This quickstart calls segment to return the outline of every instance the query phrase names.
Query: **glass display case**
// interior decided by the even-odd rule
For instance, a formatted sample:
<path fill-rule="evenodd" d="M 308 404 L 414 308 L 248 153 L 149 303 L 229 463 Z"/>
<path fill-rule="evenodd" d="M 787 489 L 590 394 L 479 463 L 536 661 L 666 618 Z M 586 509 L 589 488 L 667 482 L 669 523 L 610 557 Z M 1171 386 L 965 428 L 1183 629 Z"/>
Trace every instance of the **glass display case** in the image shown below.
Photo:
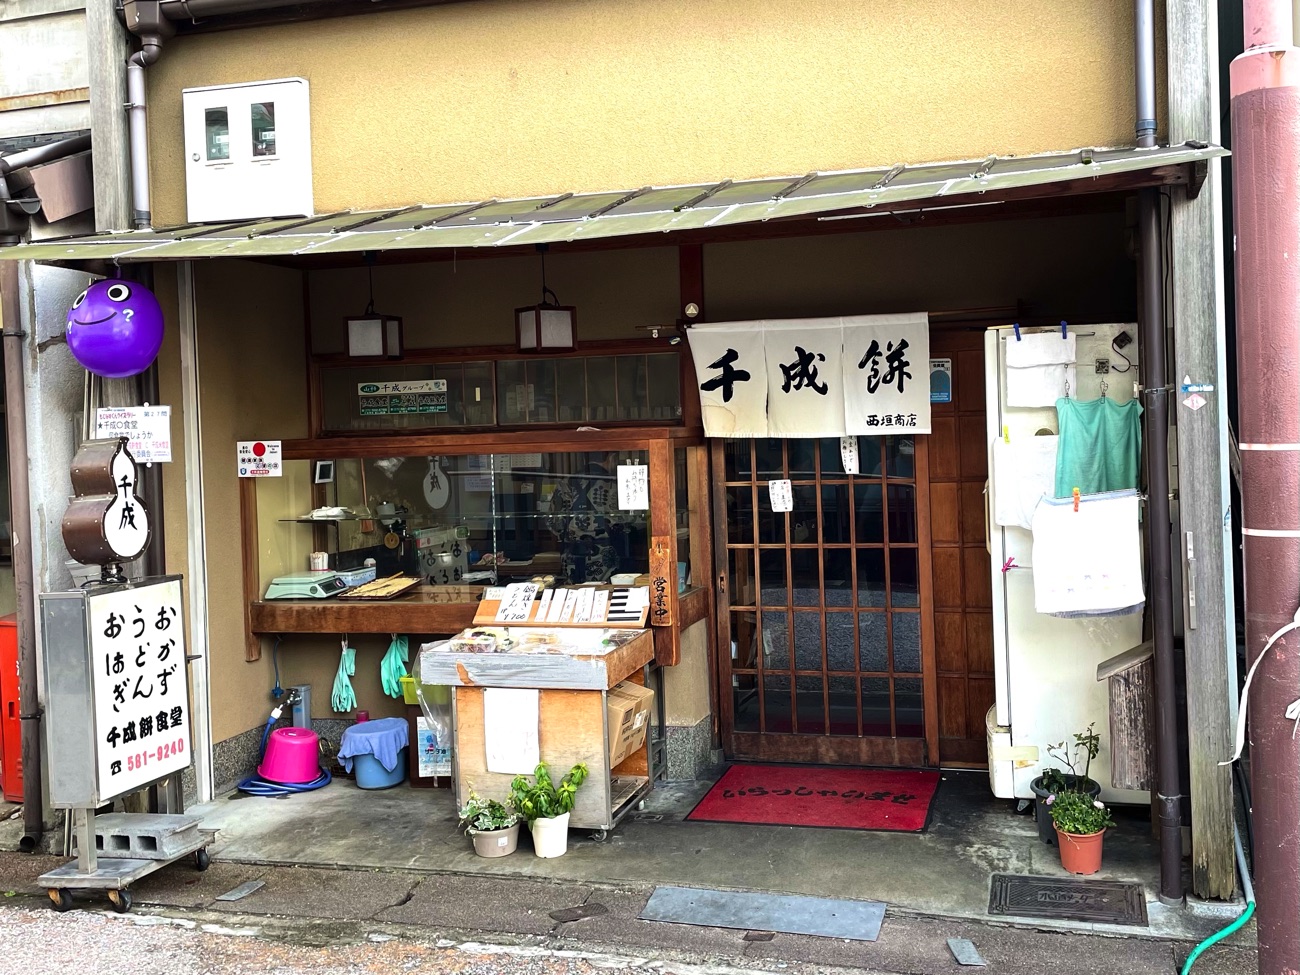
<path fill-rule="evenodd" d="M 692 565 L 692 536 L 706 536 L 707 478 L 700 477 L 692 456 L 708 461 L 701 448 L 679 432 L 668 428 L 633 435 L 595 432 L 545 438 L 518 433 L 426 437 L 285 441 L 282 477 L 241 481 L 250 656 L 259 635 L 291 632 L 451 634 L 469 626 L 486 587 L 536 579 L 550 586 L 660 586 L 672 599 L 657 626 L 672 630 L 655 636 L 659 662 L 676 662 L 677 629 L 705 615 L 704 591 L 689 584 L 710 574 Z M 411 587 L 393 598 L 364 601 L 350 590 L 369 579 L 408 579 Z M 644 488 L 635 500 L 619 497 L 619 469 L 641 467 Z M 303 592 L 296 580 L 328 578 L 336 572 L 341 580 L 318 592 Z"/>

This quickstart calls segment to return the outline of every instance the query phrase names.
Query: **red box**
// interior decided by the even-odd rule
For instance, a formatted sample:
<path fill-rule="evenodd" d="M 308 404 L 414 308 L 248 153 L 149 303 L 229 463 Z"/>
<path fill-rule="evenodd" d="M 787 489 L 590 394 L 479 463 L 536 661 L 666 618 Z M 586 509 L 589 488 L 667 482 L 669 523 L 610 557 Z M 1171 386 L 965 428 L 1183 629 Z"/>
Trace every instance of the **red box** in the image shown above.
<path fill-rule="evenodd" d="M 19 717 L 19 675 L 17 625 L 16 614 L 0 617 L 0 791 L 6 801 L 23 802 L 21 750 L 21 727 Z"/>

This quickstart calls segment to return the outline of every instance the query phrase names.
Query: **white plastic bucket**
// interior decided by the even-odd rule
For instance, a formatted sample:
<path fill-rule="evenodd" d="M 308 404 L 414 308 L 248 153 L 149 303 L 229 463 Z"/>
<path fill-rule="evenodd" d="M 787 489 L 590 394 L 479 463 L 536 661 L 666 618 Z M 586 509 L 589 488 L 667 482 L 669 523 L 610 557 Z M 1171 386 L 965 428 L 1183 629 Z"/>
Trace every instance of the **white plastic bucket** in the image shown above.
<path fill-rule="evenodd" d="M 536 855 L 541 858 L 554 858 L 564 855 L 567 850 L 567 837 L 570 814 L 566 813 L 553 818 L 539 818 L 530 825 Z"/>

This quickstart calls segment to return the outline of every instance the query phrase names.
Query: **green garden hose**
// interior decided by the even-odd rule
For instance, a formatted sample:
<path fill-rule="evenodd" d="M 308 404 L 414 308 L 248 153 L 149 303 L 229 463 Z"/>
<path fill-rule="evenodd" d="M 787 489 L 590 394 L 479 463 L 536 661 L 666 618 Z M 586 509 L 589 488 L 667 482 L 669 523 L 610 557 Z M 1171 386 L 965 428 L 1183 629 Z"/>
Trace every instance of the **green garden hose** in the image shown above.
<path fill-rule="evenodd" d="M 382 689 L 391 697 L 396 698 L 404 696 L 400 679 L 407 675 L 407 664 L 409 660 L 409 648 L 408 637 L 393 634 L 392 640 L 381 664 Z"/>
<path fill-rule="evenodd" d="M 1254 890 L 1239 833 L 1234 826 L 1234 843 L 1239 873 L 1242 879 L 1243 893 L 1247 901 L 1247 906 L 1243 914 L 1228 926 L 1198 944 L 1190 954 L 1180 971 L 1180 975 L 1188 975 L 1199 956 L 1210 947 L 1230 936 L 1246 924 L 1253 914 L 1256 906 Z"/>
<path fill-rule="evenodd" d="M 342 650 L 340 664 L 334 681 L 331 702 L 334 711 L 340 713 L 346 713 L 355 709 L 357 701 L 350 679 L 356 672 L 355 659 L 356 653 L 355 649 L 349 646 L 346 637 L 342 642 Z"/>

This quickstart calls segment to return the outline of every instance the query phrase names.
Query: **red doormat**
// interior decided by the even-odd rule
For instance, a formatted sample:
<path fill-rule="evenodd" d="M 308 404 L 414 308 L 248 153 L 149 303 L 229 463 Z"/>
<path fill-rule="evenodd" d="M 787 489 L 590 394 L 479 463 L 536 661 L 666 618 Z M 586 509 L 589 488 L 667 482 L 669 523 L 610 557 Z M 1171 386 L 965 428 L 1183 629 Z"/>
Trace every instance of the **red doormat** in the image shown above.
<path fill-rule="evenodd" d="M 731 766 L 689 814 L 687 820 L 870 830 L 918 832 L 926 828 L 932 800 L 940 778 L 938 771 L 755 764 Z"/>

